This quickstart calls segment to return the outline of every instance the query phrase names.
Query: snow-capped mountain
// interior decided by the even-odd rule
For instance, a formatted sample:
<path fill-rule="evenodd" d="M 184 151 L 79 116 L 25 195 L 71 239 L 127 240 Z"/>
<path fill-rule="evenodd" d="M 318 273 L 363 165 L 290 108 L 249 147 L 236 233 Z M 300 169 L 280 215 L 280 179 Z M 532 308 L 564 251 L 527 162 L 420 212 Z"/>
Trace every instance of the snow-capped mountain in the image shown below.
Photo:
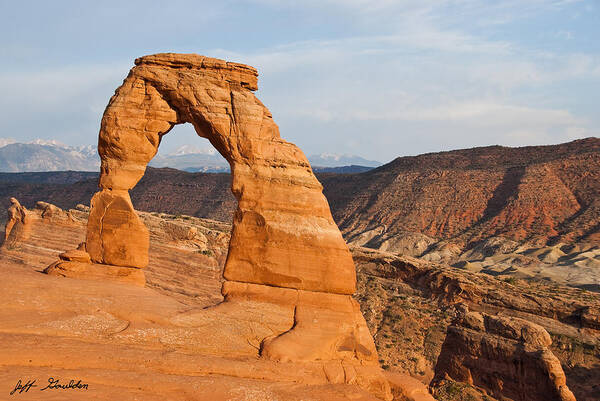
<path fill-rule="evenodd" d="M 25 144 L 44 145 L 51 146 L 66 147 L 68 146 L 62 143 L 56 140 L 36 139 L 26 142 L 19 142 L 13 138 L 0 138 L 0 148 L 10 144 L 19 143 Z"/>
<path fill-rule="evenodd" d="M 75 147 L 71 147 L 54 140 L 49 140 L 37 139 L 32 141 L 21 143 L 11 138 L 0 138 L 0 172 L 23 172 L 46 171 L 64 171 L 68 170 L 79 171 L 99 171 L 100 164 L 100 160 L 95 146 L 89 145 Z"/>
<path fill-rule="evenodd" d="M 229 171 L 229 163 L 213 148 L 198 148 L 191 145 L 185 145 L 172 152 L 164 155 L 160 153 L 148 164 L 153 167 L 169 167 L 192 172 L 224 172 Z M 313 155 L 308 158 L 315 171 L 320 171 L 324 168 L 331 168 L 351 166 L 358 166 L 374 168 L 383 164 L 379 162 L 365 159 L 359 156 L 346 154 L 342 155 L 328 153 L 324 153 L 319 155 Z"/>
<path fill-rule="evenodd" d="M 173 152 L 167 154 L 167 156 L 179 156 L 193 154 L 205 154 L 214 155 L 218 153 L 215 148 L 200 148 L 193 145 L 186 144 L 178 148 Z"/>
<path fill-rule="evenodd" d="M 365 159 L 356 155 L 323 153 L 318 155 L 312 155 L 308 157 L 310 163 L 313 168 L 320 167 L 331 167 L 354 166 L 377 167 L 382 165 L 381 162 Z"/>
<path fill-rule="evenodd" d="M 0 148 L 5 146 L 16 142 L 17 141 L 11 138 L 0 138 Z"/>
<path fill-rule="evenodd" d="M 159 153 L 148 163 L 152 167 L 169 167 L 192 172 L 229 172 L 229 163 L 213 148 L 201 148 L 191 145 L 183 145 L 172 152 L 165 154 Z"/>
<path fill-rule="evenodd" d="M 82 171 L 99 171 L 100 161 L 95 145 L 69 146 L 55 140 L 48 140 L 38 139 L 27 142 L 19 142 L 11 138 L 0 138 L 0 172 L 63 171 L 67 170 Z M 158 168 L 168 167 L 193 172 L 229 172 L 229 163 L 213 148 L 202 148 L 187 144 L 180 147 L 169 153 L 159 153 L 150 161 L 149 166 Z M 376 167 L 382 165 L 379 162 L 365 159 L 355 155 L 341 155 L 325 153 L 310 156 L 309 160 L 315 171 L 329 171 L 328 168 L 333 168 L 351 166 Z"/>

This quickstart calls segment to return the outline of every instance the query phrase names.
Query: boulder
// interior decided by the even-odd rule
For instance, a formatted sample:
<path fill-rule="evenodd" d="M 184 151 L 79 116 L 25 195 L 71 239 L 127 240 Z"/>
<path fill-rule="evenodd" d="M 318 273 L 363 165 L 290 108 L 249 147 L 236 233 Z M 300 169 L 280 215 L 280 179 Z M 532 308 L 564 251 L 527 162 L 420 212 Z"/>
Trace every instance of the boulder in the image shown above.
<path fill-rule="evenodd" d="M 75 249 L 77 250 L 69 250 L 58 255 L 60 260 L 78 262 L 87 263 L 91 263 L 91 259 L 89 253 L 83 250 Z"/>
<path fill-rule="evenodd" d="M 485 313 L 470 312 L 464 308 L 459 313 L 457 318 L 450 327 L 435 369 L 434 387 L 448 378 L 455 381 L 464 382 L 482 389 L 497 398 L 519 401 L 535 401 L 539 400 L 558 401 L 575 401 L 575 397 L 567 386 L 564 372 L 559 361 L 549 348 L 552 342 L 550 336 L 543 327 L 520 318 L 490 315 Z"/>
<path fill-rule="evenodd" d="M 139 286 L 145 286 L 145 276 L 143 270 L 136 268 L 117 266 L 76 261 L 59 260 L 46 268 L 43 272 L 49 275 L 90 280 L 107 280 Z"/>
<path fill-rule="evenodd" d="M 385 372 L 385 376 L 390 384 L 394 397 L 394 401 L 435 401 L 435 400 L 428 390 L 427 386 L 418 380 L 404 373 L 392 372 Z"/>
<path fill-rule="evenodd" d="M 38 201 L 35 208 L 39 213 L 42 218 L 50 219 L 52 218 L 61 220 L 65 220 L 69 219 L 67 212 L 56 206 L 47 202 L 42 201 Z"/>

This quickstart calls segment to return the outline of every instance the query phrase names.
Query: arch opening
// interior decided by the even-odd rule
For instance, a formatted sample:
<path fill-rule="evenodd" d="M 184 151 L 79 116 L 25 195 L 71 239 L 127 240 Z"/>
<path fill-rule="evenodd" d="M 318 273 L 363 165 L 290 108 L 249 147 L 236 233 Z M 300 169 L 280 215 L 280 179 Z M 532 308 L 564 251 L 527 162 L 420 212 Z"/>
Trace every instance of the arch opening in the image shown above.
<path fill-rule="evenodd" d="M 161 135 L 160 142 L 157 153 L 151 160 L 147 166 L 157 168 L 169 167 L 188 172 L 205 172 L 214 173 L 229 172 L 230 168 L 229 163 L 210 142 L 207 138 L 198 135 L 193 125 L 186 123 L 176 125 L 168 132 Z"/>

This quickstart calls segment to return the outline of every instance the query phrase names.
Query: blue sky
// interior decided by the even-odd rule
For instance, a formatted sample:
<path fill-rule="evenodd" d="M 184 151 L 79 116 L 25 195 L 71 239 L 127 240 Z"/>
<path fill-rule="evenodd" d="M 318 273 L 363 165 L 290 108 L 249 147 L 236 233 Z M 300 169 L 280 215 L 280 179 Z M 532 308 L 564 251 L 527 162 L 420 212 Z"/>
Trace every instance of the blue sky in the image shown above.
<path fill-rule="evenodd" d="M 73 145 L 96 143 L 101 114 L 114 90 L 122 81 L 137 56 L 166 51 L 197 53 L 253 65 L 260 71 L 258 96 L 271 110 L 284 138 L 299 145 L 306 153 L 348 153 L 386 162 L 398 156 L 494 144 L 513 146 L 557 143 L 600 134 L 600 0 L 413 0 L 198 1 L 0 1 L 0 136 L 19 140 L 54 139 Z M 169 132 L 162 147 L 168 151 L 186 143 L 208 146 L 208 142 L 195 138 L 189 126 Z"/>

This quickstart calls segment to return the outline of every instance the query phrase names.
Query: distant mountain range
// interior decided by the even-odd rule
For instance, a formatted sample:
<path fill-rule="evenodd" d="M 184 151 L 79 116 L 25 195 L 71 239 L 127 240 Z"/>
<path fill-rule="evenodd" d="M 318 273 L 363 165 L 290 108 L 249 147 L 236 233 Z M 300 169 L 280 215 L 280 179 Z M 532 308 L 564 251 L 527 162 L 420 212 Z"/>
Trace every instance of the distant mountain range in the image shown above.
<path fill-rule="evenodd" d="M 32 172 L 55 171 L 99 171 L 100 161 L 96 147 L 92 145 L 79 146 L 75 147 L 66 145 L 54 140 L 36 140 L 28 142 L 18 142 L 13 139 L 0 138 L 0 172 Z M 173 152 L 166 154 L 158 153 L 148 166 L 157 168 L 168 167 L 190 172 L 229 172 L 229 164 L 216 150 L 199 148 L 191 145 L 184 145 Z M 324 153 L 322 154 L 309 156 L 309 160 L 315 171 L 324 172 L 363 172 L 382 164 L 379 162 L 365 159 L 355 155 L 340 155 Z"/>
<path fill-rule="evenodd" d="M 329 167 L 352 166 L 361 166 L 374 168 L 383 165 L 379 162 L 365 159 L 359 156 L 346 154 L 342 155 L 323 153 L 318 155 L 311 155 L 308 157 L 309 161 L 313 167 L 325 168 Z"/>
<path fill-rule="evenodd" d="M 208 149 L 198 148 L 191 145 L 184 145 L 175 151 L 165 155 L 159 153 L 148 165 L 157 168 L 169 167 L 189 172 L 229 172 L 229 163 L 214 149 Z M 353 155 L 340 155 L 327 153 L 323 153 L 318 155 L 312 155 L 308 157 L 310 163 L 315 171 L 320 172 L 352 173 L 363 172 L 382 165 L 380 162 L 365 159 L 359 156 Z"/>
<path fill-rule="evenodd" d="M 150 162 L 149 166 L 157 168 L 162 168 L 166 167 L 173 168 L 189 172 L 229 172 L 230 168 L 228 162 L 214 149 L 199 148 L 191 145 L 184 145 L 172 152 L 167 154 L 158 153 Z"/>
<path fill-rule="evenodd" d="M 0 139 L 0 172 L 20 172 L 43 171 L 65 171 L 69 170 L 78 171 L 99 171 L 100 163 L 96 148 L 90 145 L 85 146 L 73 147 L 67 146 L 53 141 L 49 142 L 39 141 L 41 140 L 25 143 L 10 142 L 10 140 Z"/>

